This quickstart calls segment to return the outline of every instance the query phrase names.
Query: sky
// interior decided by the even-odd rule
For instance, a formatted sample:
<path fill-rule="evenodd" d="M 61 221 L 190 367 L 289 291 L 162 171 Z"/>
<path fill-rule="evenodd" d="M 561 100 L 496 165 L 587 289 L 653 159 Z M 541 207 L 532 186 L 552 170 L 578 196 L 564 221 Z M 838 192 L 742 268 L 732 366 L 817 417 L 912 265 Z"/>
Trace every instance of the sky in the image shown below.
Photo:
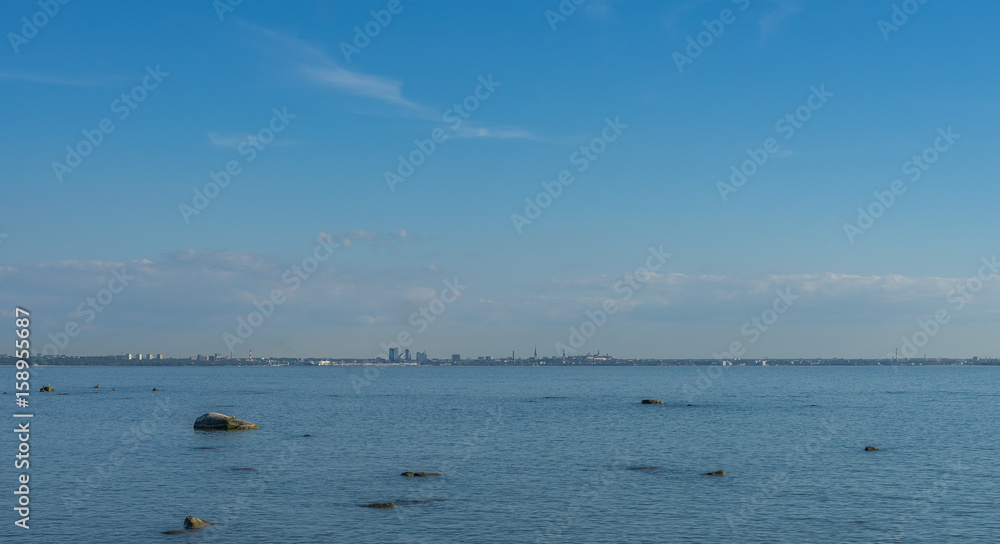
<path fill-rule="evenodd" d="M 936 357 L 998 356 L 995 331 L 1000 324 L 995 209 L 999 196 L 997 2 L 741 0 L 630 1 L 616 0 L 483 1 L 471 4 L 426 0 L 260 2 L 221 0 L 75 2 L 8 0 L 0 13 L 0 107 L 4 122 L 0 183 L 6 212 L 0 220 L 0 317 L 14 322 L 15 306 L 30 310 L 35 352 L 69 355 L 155 353 L 178 357 L 208 354 L 302 357 L 384 357 L 396 345 L 436 357 L 609 353 L 620 358 L 697 358 L 882 357 L 891 354 Z"/>

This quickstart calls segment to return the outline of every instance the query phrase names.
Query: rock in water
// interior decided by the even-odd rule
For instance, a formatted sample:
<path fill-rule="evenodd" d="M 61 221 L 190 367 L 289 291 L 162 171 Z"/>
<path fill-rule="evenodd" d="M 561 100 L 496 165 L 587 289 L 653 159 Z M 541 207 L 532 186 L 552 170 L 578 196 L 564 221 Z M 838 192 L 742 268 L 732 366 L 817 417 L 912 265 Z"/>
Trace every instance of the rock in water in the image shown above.
<path fill-rule="evenodd" d="M 207 430 L 236 430 L 259 429 L 258 425 L 230 416 L 215 412 L 211 412 L 199 416 L 194 424 L 194 429 Z"/>
<path fill-rule="evenodd" d="M 865 449 L 865 451 L 880 451 L 877 447 L 871 446 L 866 446 Z"/>
<path fill-rule="evenodd" d="M 187 516 L 184 520 L 184 525 L 183 523 L 185 529 L 198 529 L 213 525 L 212 523 L 208 522 L 192 516 Z"/>
<path fill-rule="evenodd" d="M 51 386 L 45 386 L 41 388 L 40 387 L 40 392 L 53 392 L 55 391 L 53 387 Z"/>
<path fill-rule="evenodd" d="M 161 533 L 163 534 L 187 534 L 187 531 L 179 530 L 169 530 L 171 531 L 165 531 Z"/>
<path fill-rule="evenodd" d="M 394 508 L 398 507 L 393 503 L 390 502 L 386 503 L 376 503 L 361 505 L 360 506 L 368 508 Z"/>
<path fill-rule="evenodd" d="M 707 473 L 704 473 L 704 475 L 715 476 L 725 476 L 726 474 L 724 470 L 720 470 L 716 471 Z"/>
<path fill-rule="evenodd" d="M 437 476 L 441 476 L 441 473 L 421 472 L 408 472 L 410 471 L 401 473 L 402 476 L 409 477 L 424 477 Z"/>
<path fill-rule="evenodd" d="M 661 400 L 649 399 L 645 399 L 640 402 L 643 404 L 663 404 L 665 403 Z"/>

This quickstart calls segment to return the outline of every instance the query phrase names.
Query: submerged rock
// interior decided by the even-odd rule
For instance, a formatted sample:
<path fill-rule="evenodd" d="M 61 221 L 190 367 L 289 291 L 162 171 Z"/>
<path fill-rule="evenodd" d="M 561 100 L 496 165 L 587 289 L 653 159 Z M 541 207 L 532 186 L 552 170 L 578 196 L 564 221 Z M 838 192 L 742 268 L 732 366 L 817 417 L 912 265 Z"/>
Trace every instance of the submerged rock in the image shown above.
<path fill-rule="evenodd" d="M 55 391 L 53 387 L 51 386 L 42 386 L 44 387 L 40 388 L 40 392 L 53 392 Z"/>
<path fill-rule="evenodd" d="M 187 516 L 184 520 L 184 529 L 196 529 L 203 528 L 214 524 L 192 516 Z"/>
<path fill-rule="evenodd" d="M 443 475 L 439 473 L 423 472 L 408 472 L 410 471 L 401 473 L 402 476 L 409 477 L 423 477 L 438 476 Z"/>
<path fill-rule="evenodd" d="M 375 503 L 360 505 L 361 507 L 372 508 L 396 508 L 397 506 L 391 502 L 386 503 Z"/>
<path fill-rule="evenodd" d="M 663 404 L 665 403 L 661 400 L 649 399 L 645 399 L 641 401 L 641 404 Z"/>
<path fill-rule="evenodd" d="M 187 532 L 188 531 L 180 530 L 173 530 L 169 531 L 163 531 L 162 534 L 166 534 L 170 535 L 177 534 L 186 534 Z"/>
<path fill-rule="evenodd" d="M 880 451 L 877 447 L 871 446 L 866 446 L 864 450 L 865 451 Z"/>
<path fill-rule="evenodd" d="M 236 430 L 259 429 L 259 425 L 230 416 L 215 412 L 211 412 L 199 416 L 194 424 L 194 429 L 207 430 Z"/>
<path fill-rule="evenodd" d="M 100 388 L 99 383 L 98 385 L 96 385 L 92 388 L 98 389 L 96 388 Z"/>
<path fill-rule="evenodd" d="M 720 470 L 712 472 L 702 474 L 704 475 L 713 476 L 725 476 L 726 474 L 727 473 L 723 470 Z"/>
<path fill-rule="evenodd" d="M 634 466 L 632 467 L 627 467 L 627 470 L 650 470 L 659 469 L 662 467 L 656 466 Z"/>

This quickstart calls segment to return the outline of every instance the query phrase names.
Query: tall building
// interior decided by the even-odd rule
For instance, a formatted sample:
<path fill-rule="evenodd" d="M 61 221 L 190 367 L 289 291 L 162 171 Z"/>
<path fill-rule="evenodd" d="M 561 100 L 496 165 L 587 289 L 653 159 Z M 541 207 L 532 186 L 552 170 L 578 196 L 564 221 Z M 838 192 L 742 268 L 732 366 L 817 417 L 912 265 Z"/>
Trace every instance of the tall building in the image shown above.
<path fill-rule="evenodd" d="M 391 363 L 396 362 L 397 358 L 398 348 L 390 348 L 389 351 L 389 362 Z"/>
<path fill-rule="evenodd" d="M 137 360 L 142 360 L 144 359 L 144 355 L 141 353 L 139 353 L 137 358 L 139 359 Z"/>
<path fill-rule="evenodd" d="M 461 360 L 460 355 L 461 354 L 452 354 L 452 361 L 456 362 Z"/>
<path fill-rule="evenodd" d="M 426 352 L 419 352 L 419 350 L 416 354 L 416 360 L 418 363 L 421 362 L 427 362 L 428 358 Z"/>
<path fill-rule="evenodd" d="M 410 349 L 408 348 L 406 348 L 404 352 L 404 360 L 407 362 L 411 361 L 410 360 Z"/>

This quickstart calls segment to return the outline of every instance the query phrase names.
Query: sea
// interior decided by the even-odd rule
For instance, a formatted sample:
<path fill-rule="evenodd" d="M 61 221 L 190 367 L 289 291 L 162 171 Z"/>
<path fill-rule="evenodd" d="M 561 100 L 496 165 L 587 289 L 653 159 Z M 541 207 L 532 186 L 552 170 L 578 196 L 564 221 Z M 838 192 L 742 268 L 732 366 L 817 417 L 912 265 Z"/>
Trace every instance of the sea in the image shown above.
<path fill-rule="evenodd" d="M 34 370 L 30 406 L 30 470 L 15 470 L 16 432 L 2 433 L 0 487 L 5 497 L 1 542 L 217 543 L 661 543 L 1000 543 L 1000 368 L 983 366 L 623 367 L 324 367 L 42 367 Z M 194 430 L 194 420 L 205 412 L 220 412 L 259 424 L 259 430 L 216 432 Z M 30 474 L 30 530 L 16 527 L 17 475 Z M 215 525 L 174 535 L 189 514 Z M 12 385 L 3 388 L 9 429 L 16 425 Z M 404 477 L 404 471 L 438 472 L 440 476 Z M 368 508 L 361 505 L 388 502 L 397 508 Z M 37 392 L 42 385 L 54 386 L 54 393 Z"/>

